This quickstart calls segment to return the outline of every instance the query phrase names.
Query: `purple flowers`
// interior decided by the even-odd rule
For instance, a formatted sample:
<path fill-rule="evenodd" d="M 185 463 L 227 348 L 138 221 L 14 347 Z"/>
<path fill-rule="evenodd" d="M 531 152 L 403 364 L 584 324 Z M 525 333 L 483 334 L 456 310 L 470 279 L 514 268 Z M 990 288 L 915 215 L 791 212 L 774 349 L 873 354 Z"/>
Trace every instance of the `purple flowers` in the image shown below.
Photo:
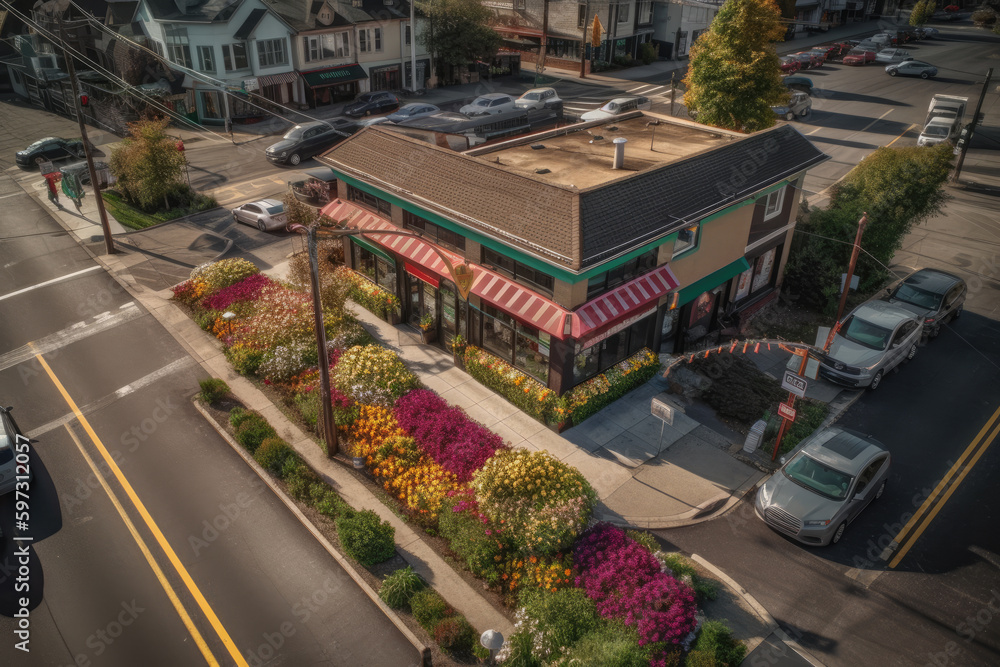
<path fill-rule="evenodd" d="M 481 425 L 469 419 L 461 409 L 451 406 L 430 390 L 414 390 L 397 399 L 394 412 L 398 425 L 409 435 L 415 439 L 422 451 L 432 458 L 446 470 L 455 474 L 460 481 L 467 482 L 478 469 L 500 448 L 505 446 L 501 438 Z"/>
<path fill-rule="evenodd" d="M 677 644 L 695 628 L 695 593 L 686 585 L 661 571 L 659 560 L 646 548 L 628 537 L 622 530 L 607 524 L 598 524 L 577 541 L 574 551 L 574 563 L 581 573 L 576 580 L 576 586 L 585 590 L 603 617 L 616 619 L 637 627 L 641 645 L 660 642 Z"/>
<path fill-rule="evenodd" d="M 207 298 L 202 302 L 205 308 L 220 311 L 226 310 L 232 303 L 254 300 L 258 298 L 262 289 L 274 282 L 265 275 L 260 273 L 255 273 Z"/>

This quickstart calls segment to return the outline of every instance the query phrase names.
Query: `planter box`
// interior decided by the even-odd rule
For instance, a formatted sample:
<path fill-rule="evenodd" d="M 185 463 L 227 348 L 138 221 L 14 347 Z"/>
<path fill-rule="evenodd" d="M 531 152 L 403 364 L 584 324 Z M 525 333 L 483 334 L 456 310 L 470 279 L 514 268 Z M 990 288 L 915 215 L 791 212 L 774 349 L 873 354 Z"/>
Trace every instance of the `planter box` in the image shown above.
<path fill-rule="evenodd" d="M 435 343 L 437 339 L 437 331 L 433 329 L 425 330 L 421 329 L 421 340 L 423 344 L 427 344 L 429 345 Z"/>
<path fill-rule="evenodd" d="M 392 325 L 399 325 L 402 321 L 400 314 L 395 310 L 392 310 L 387 313 L 386 320 L 388 322 Z"/>

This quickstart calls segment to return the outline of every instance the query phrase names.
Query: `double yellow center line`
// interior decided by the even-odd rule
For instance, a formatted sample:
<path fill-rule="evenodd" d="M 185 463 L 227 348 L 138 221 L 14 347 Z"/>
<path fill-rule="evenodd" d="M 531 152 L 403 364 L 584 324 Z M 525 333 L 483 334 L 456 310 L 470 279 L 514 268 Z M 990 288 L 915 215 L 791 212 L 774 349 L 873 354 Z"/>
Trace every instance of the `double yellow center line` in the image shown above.
<path fill-rule="evenodd" d="M 40 353 L 34 356 L 52 381 L 112 472 L 174 569 L 227 650 L 234 663 L 240 667 L 248 667 L 248 664 L 182 563 L 88 421 Z M 97 467 L 74 435 L 70 432 L 86 461 L 102 483 L 106 492 L 119 513 L 185 626 L 188 630 L 207 664 L 214 667 L 219 664 L 168 580 L 154 559 L 148 547 L 125 512 L 121 504 L 104 481 L 104 477 L 98 473 Z"/>
<path fill-rule="evenodd" d="M 974 466 L 1000 433 L 1000 407 L 984 425 L 973 440 L 913 516 L 895 537 L 890 548 L 896 548 L 897 552 L 887 566 L 894 569 L 920 537 Z"/>

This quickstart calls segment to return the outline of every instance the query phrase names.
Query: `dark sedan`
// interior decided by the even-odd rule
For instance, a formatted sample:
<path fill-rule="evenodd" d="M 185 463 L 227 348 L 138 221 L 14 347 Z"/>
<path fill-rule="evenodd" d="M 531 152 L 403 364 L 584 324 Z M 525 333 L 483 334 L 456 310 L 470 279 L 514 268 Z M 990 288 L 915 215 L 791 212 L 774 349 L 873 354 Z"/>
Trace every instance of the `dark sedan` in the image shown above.
<path fill-rule="evenodd" d="M 25 149 L 16 153 L 15 160 L 17 165 L 23 168 L 40 165 L 45 162 L 84 157 L 84 148 L 82 142 L 53 137 L 49 137 L 34 142 Z"/>
<path fill-rule="evenodd" d="M 942 325 L 960 317 L 968 290 L 965 280 L 948 272 L 926 268 L 914 272 L 892 288 L 884 299 L 890 303 L 903 308 L 917 315 L 923 323 L 923 335 L 932 338 L 939 334 Z"/>
<path fill-rule="evenodd" d="M 361 94 L 354 102 L 347 105 L 344 109 L 344 114 L 354 118 L 390 112 L 397 110 L 400 106 L 399 99 L 392 93 L 384 91 L 375 91 Z"/>
<path fill-rule="evenodd" d="M 297 125 L 287 132 L 282 140 L 268 147 L 265 152 L 266 159 L 271 163 L 297 165 L 303 160 L 325 151 L 356 132 L 359 128 L 355 122 L 342 118 L 335 118 L 328 121 L 316 121 Z"/>

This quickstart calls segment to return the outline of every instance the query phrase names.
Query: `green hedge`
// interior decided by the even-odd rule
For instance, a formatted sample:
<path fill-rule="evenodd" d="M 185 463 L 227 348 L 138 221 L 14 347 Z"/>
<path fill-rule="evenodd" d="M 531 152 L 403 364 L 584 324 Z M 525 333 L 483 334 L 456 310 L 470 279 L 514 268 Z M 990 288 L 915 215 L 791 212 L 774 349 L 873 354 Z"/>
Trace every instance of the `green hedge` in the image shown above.
<path fill-rule="evenodd" d="M 603 408 L 617 400 L 632 390 L 646 383 L 659 371 L 661 364 L 658 356 L 646 347 L 641 351 L 593 378 L 579 385 L 563 396 L 567 411 L 574 425 L 579 424 Z"/>
<path fill-rule="evenodd" d="M 501 359 L 481 349 L 468 345 L 464 351 L 465 370 L 480 383 L 494 391 L 531 416 L 544 423 L 548 421 L 562 421 L 556 419 L 556 409 L 560 406 L 561 402 L 555 393 L 537 380 L 520 371 Z"/>
<path fill-rule="evenodd" d="M 404 608 L 409 606 L 411 598 L 418 592 L 426 588 L 425 582 L 413 571 L 411 565 L 388 575 L 380 587 L 379 596 L 385 603 L 394 608 Z"/>
<path fill-rule="evenodd" d="M 394 527 L 386 521 L 381 520 L 377 514 L 370 510 L 363 510 L 339 517 L 336 521 L 337 532 L 345 552 L 352 558 L 367 567 L 386 561 L 395 555 Z"/>

